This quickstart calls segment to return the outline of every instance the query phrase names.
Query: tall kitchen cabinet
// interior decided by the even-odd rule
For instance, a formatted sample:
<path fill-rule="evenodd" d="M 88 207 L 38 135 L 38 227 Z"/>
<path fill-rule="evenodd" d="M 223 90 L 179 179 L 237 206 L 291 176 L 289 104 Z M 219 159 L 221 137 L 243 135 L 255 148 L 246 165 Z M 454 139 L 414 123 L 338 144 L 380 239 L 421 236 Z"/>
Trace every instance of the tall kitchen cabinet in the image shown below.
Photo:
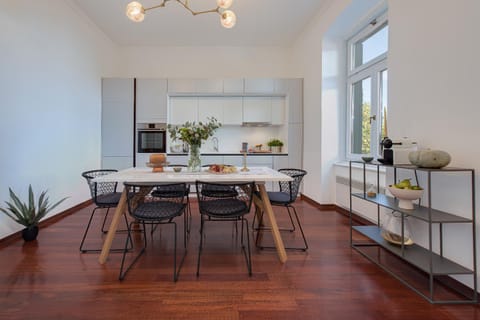
<path fill-rule="evenodd" d="M 124 169 L 133 166 L 134 127 L 134 79 L 128 78 L 106 78 L 102 80 L 102 101 L 101 140 L 102 168 L 107 169 Z"/>

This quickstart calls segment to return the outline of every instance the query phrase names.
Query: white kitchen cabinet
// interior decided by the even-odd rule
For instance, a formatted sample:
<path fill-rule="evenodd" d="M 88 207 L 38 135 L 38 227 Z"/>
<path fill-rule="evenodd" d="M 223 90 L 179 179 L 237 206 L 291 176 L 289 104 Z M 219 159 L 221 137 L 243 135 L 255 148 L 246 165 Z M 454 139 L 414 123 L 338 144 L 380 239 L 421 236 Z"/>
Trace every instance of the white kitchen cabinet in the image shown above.
<path fill-rule="evenodd" d="M 133 166 L 133 156 L 120 157 L 113 157 L 106 156 L 102 157 L 102 169 L 112 169 L 121 170 L 129 168 Z"/>
<path fill-rule="evenodd" d="M 244 92 L 247 94 L 251 93 L 264 94 L 270 94 L 274 93 L 275 83 L 274 79 L 270 78 L 254 78 L 250 79 L 245 79 L 244 82 L 244 87 L 245 85 Z"/>
<path fill-rule="evenodd" d="M 288 159 L 289 161 L 288 166 L 291 168 L 303 168 L 303 124 L 298 123 L 296 124 L 289 124 L 288 143 Z"/>
<path fill-rule="evenodd" d="M 188 156 L 186 155 L 174 155 L 176 156 L 167 155 L 167 160 L 169 163 L 169 165 L 188 165 Z"/>
<path fill-rule="evenodd" d="M 270 123 L 272 119 L 271 118 L 271 97 L 244 97 L 243 102 L 243 122 L 266 122 Z"/>
<path fill-rule="evenodd" d="M 242 125 L 243 119 L 243 97 L 222 97 L 223 103 L 223 120 L 222 125 Z"/>
<path fill-rule="evenodd" d="M 289 91 L 287 96 L 288 100 L 287 102 L 288 106 L 288 123 L 303 123 L 303 79 L 289 79 Z"/>
<path fill-rule="evenodd" d="M 137 123 L 167 123 L 167 79 L 137 79 L 136 88 L 136 119 Z"/>
<path fill-rule="evenodd" d="M 169 114 L 169 119 L 168 123 L 176 125 L 181 125 L 188 121 L 193 122 L 193 121 L 198 122 L 198 97 L 170 97 Z"/>
<path fill-rule="evenodd" d="M 288 94 L 289 90 L 289 79 L 274 79 L 274 92 L 277 94 Z"/>
<path fill-rule="evenodd" d="M 198 97 L 198 121 L 204 122 L 208 122 L 208 118 L 215 117 L 219 122 L 224 123 L 224 97 Z"/>
<path fill-rule="evenodd" d="M 284 123 L 285 113 L 285 97 L 271 97 L 271 124 L 274 125 L 281 125 Z"/>
<path fill-rule="evenodd" d="M 196 91 L 196 79 L 168 79 L 168 93 L 195 93 Z"/>
<path fill-rule="evenodd" d="M 244 79 L 224 79 L 223 82 L 223 93 L 228 94 L 242 94 L 244 91 Z"/>
<path fill-rule="evenodd" d="M 207 93 L 222 94 L 223 92 L 223 80 L 221 79 L 196 79 L 196 93 Z"/>
<path fill-rule="evenodd" d="M 121 163 L 130 161 L 128 167 L 133 165 L 133 79 L 106 78 L 102 80 L 102 108 L 101 131 L 101 140 L 102 144 L 101 149 L 102 158 L 109 157 L 122 157 Z M 102 160 L 102 165 L 116 164 L 115 160 L 119 159 Z"/>

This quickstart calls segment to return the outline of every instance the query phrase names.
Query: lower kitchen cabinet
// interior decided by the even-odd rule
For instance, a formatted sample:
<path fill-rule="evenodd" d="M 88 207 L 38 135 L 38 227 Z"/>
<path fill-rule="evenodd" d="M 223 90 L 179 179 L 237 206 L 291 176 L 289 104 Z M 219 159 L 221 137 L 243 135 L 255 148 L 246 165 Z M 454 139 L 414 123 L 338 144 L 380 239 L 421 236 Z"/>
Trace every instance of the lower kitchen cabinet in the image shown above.
<path fill-rule="evenodd" d="M 113 169 L 120 170 L 129 168 L 133 166 L 133 157 L 127 156 L 103 156 L 102 159 L 102 169 Z"/>

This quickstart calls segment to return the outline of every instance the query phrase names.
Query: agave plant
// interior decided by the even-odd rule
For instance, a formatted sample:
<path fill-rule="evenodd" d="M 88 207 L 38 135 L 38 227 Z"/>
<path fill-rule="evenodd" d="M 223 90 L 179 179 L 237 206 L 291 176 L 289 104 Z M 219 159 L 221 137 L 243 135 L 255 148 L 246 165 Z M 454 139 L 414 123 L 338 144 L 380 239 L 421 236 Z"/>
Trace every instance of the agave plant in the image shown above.
<path fill-rule="evenodd" d="M 47 191 L 42 192 L 38 200 L 38 206 L 35 206 L 34 194 L 31 185 L 29 185 L 29 197 L 28 204 L 21 201 L 15 193 L 9 187 L 11 202 L 5 201 L 7 208 L 0 208 L 0 211 L 4 212 L 5 214 L 18 223 L 28 228 L 38 225 L 39 221 L 62 202 L 67 198 L 64 198 L 52 205 L 49 205 L 49 199 L 46 195 Z"/>

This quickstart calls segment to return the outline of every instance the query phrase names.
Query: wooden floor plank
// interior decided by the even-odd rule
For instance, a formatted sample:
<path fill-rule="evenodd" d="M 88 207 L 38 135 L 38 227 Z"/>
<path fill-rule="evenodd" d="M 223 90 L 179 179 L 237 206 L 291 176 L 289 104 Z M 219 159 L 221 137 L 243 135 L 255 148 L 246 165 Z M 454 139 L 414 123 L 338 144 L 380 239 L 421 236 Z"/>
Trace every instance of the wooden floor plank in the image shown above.
<path fill-rule="evenodd" d="M 348 218 L 333 211 L 320 211 L 305 201 L 297 201 L 296 205 L 310 246 L 308 253 L 289 251 L 286 264 L 279 263 L 275 250 L 258 250 L 252 246 L 253 276 L 249 277 L 232 223 L 207 224 L 205 250 L 202 257 L 200 278 L 195 276 L 199 237 L 199 219 L 195 202 L 193 202 L 193 225 L 186 258 L 177 283 L 172 282 L 172 250 L 171 229 L 164 228 L 155 232 L 146 252 L 122 282 L 118 281 L 121 254 L 111 253 L 105 266 L 98 263 L 98 254 L 80 254 L 78 247 L 92 206 L 87 207 L 40 230 L 38 241 L 28 243 L 19 240 L 0 247 L 0 319 L 350 319 L 480 319 L 480 308 L 470 305 L 432 305 L 349 247 Z M 88 238 L 88 245 L 101 247 L 102 239 L 99 229 L 100 215 L 92 228 L 92 236 Z M 288 224 L 289 220 L 283 209 L 274 208 L 280 225 Z M 284 242 L 301 241 L 299 234 L 282 234 Z M 114 236 L 113 247 L 124 245 L 125 233 Z M 273 243 L 271 235 L 265 234 L 262 241 Z"/>

